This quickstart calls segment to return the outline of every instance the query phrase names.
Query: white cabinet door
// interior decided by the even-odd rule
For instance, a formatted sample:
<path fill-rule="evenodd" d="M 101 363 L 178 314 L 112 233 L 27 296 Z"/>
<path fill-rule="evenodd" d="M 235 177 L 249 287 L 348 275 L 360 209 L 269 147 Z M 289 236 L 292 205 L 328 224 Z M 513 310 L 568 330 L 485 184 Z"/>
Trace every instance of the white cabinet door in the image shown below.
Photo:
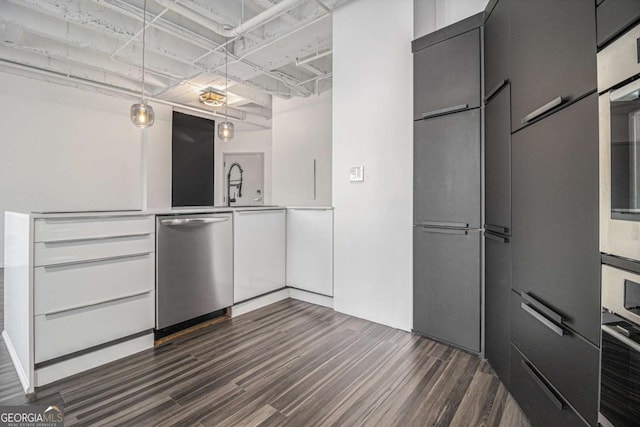
<path fill-rule="evenodd" d="M 263 211 L 240 211 L 234 213 L 234 304 L 239 302 L 285 287 L 285 265 L 286 215 L 284 210 L 265 210 Z"/>
<path fill-rule="evenodd" d="M 287 285 L 296 288 L 329 296 L 333 296 L 333 211 L 329 209 L 325 210 L 303 209 L 289 209 L 287 215 Z"/>

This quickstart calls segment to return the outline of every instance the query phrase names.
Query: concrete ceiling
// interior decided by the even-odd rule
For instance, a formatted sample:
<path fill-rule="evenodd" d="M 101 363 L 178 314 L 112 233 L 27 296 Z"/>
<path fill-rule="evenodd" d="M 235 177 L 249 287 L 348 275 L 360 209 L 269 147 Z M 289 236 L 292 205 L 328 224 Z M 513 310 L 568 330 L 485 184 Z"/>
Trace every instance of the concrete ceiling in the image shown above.
<path fill-rule="evenodd" d="M 228 57 L 229 116 L 267 127 L 271 116 L 271 97 L 305 97 L 321 93 L 331 87 L 332 9 L 339 0 L 147 0 L 145 66 L 145 93 L 150 99 L 218 113 L 223 108 L 205 106 L 198 101 L 198 95 L 205 87 L 225 92 L 225 53 Z M 101 91 L 132 95 L 141 94 L 141 80 L 143 10 L 144 0 L 0 0 L 0 68 L 7 70 L 18 70 L 50 80 L 64 80 L 78 86 L 86 85 Z"/>

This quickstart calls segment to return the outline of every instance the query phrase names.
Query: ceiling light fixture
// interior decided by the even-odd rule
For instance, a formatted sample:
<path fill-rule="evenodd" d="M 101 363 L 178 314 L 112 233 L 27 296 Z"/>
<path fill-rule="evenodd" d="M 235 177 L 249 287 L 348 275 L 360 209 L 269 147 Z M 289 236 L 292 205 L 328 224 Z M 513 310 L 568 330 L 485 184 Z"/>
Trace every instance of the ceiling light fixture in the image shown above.
<path fill-rule="evenodd" d="M 228 141 L 234 137 L 234 127 L 233 123 L 229 122 L 227 114 L 228 94 L 228 45 L 225 43 L 225 94 L 224 104 L 225 110 L 225 121 L 218 124 L 218 137 L 223 141 Z M 228 41 L 225 38 L 225 42 L 226 42 Z"/>
<path fill-rule="evenodd" d="M 140 103 L 133 104 L 130 111 L 132 123 L 136 126 L 142 128 L 146 128 L 152 126 L 154 123 L 154 112 L 152 107 L 146 103 L 144 96 L 145 82 L 145 47 L 146 25 L 146 0 L 144 0 L 143 9 L 143 19 L 142 42 L 142 82 L 141 99 Z"/>
<path fill-rule="evenodd" d="M 212 107 L 222 106 L 226 99 L 226 95 L 215 90 L 211 88 L 207 88 L 199 94 L 199 102 Z"/>

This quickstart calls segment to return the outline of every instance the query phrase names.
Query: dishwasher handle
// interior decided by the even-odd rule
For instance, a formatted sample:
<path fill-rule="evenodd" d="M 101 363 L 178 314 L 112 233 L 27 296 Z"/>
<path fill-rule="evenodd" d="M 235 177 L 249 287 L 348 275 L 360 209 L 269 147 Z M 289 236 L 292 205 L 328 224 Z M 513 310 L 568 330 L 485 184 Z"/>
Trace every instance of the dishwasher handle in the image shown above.
<path fill-rule="evenodd" d="M 169 226 L 188 226 L 201 225 L 215 223 L 225 222 L 229 220 L 229 217 L 215 217 L 213 218 L 189 218 L 173 219 L 169 219 L 161 220 L 161 224 Z"/>

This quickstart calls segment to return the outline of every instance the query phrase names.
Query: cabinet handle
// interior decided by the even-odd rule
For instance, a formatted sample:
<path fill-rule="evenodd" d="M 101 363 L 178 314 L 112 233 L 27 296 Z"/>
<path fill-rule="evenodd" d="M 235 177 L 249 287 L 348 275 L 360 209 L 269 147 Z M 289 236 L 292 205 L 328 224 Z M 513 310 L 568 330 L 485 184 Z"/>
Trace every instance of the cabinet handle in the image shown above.
<path fill-rule="evenodd" d="M 564 330 L 549 320 L 540 313 L 530 306 L 523 302 L 521 304 L 521 308 L 541 323 L 555 333 L 560 336 L 564 336 Z"/>
<path fill-rule="evenodd" d="M 95 303 L 91 303 L 83 305 L 71 307 L 53 311 L 43 314 L 47 317 L 58 317 L 63 316 L 72 312 L 75 312 L 89 308 L 94 308 L 99 306 L 108 305 L 118 301 L 131 300 L 141 297 L 141 296 L 149 294 L 152 291 L 145 291 L 128 295 L 116 297 L 111 299 Z"/>
<path fill-rule="evenodd" d="M 461 104 L 457 105 L 427 112 L 422 113 L 421 116 L 422 119 L 425 119 L 451 113 L 462 111 L 468 109 L 468 104 Z"/>
<path fill-rule="evenodd" d="M 489 224 L 485 224 L 485 226 L 484 226 L 487 231 L 490 231 L 498 233 L 509 233 L 509 228 L 505 227 L 497 226 Z"/>
<path fill-rule="evenodd" d="M 453 229 L 439 228 L 420 228 L 422 232 L 428 233 L 441 234 L 462 235 L 468 235 L 468 230 Z"/>
<path fill-rule="evenodd" d="M 489 91 L 484 100 L 485 104 L 499 92 L 508 82 L 508 80 L 501 80 L 494 88 Z"/>
<path fill-rule="evenodd" d="M 521 359 L 522 367 L 525 371 L 531 378 L 540 388 L 558 410 L 562 410 L 564 406 L 563 402 L 557 398 L 554 392 L 550 390 L 546 384 L 526 361 Z"/>
<path fill-rule="evenodd" d="M 315 158 L 313 161 L 313 201 L 317 200 L 317 161 Z"/>
<path fill-rule="evenodd" d="M 523 118 L 521 120 L 521 124 L 525 124 L 544 114 L 545 113 L 562 104 L 565 100 L 561 95 L 551 101 L 528 114 Z"/>
<path fill-rule="evenodd" d="M 470 224 L 466 223 L 450 222 L 428 221 L 423 221 L 418 224 L 418 225 L 426 227 L 439 227 L 462 228 L 468 228 Z"/>
<path fill-rule="evenodd" d="M 485 237 L 491 240 L 498 241 L 496 242 L 503 243 L 508 243 L 510 239 L 502 237 L 494 235 L 495 234 L 486 233 L 485 231 Z"/>
<path fill-rule="evenodd" d="M 162 225 L 175 226 L 184 226 L 199 225 L 213 223 L 223 222 L 228 221 L 231 217 L 218 217 L 214 218 L 197 218 L 177 219 L 173 219 L 161 220 Z"/>
<path fill-rule="evenodd" d="M 602 331 L 607 333 L 619 341 L 625 344 L 636 352 L 640 354 L 640 345 L 637 341 L 630 337 L 607 325 L 602 325 L 601 327 Z"/>
<path fill-rule="evenodd" d="M 541 312 L 547 317 L 560 324 L 563 322 L 562 316 L 549 308 L 544 304 L 526 292 L 521 292 L 521 298 L 528 304 L 534 306 L 537 310 Z"/>

